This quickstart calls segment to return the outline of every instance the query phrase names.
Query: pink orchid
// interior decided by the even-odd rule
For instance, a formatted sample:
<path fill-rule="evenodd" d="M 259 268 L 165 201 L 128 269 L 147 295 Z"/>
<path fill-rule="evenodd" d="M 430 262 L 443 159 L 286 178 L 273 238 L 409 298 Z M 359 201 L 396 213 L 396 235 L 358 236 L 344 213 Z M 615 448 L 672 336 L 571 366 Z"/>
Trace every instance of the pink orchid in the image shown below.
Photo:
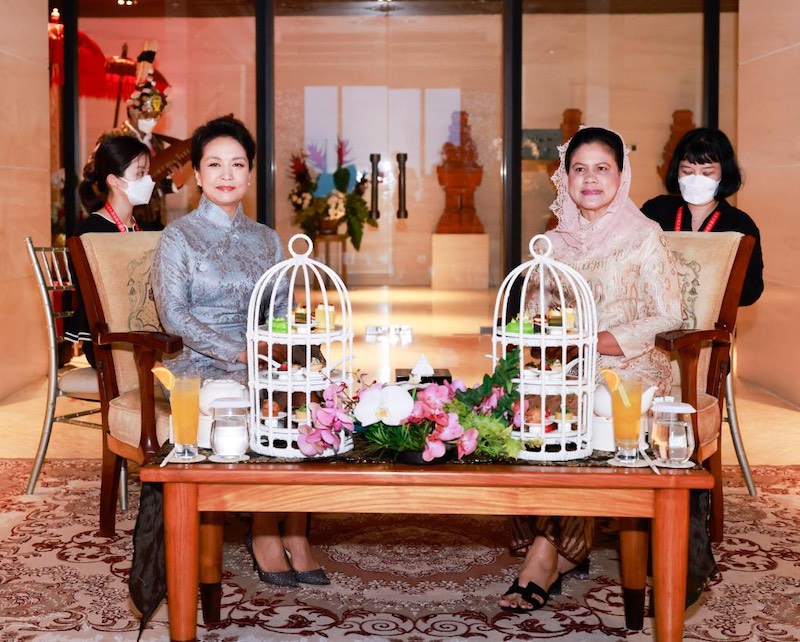
<path fill-rule="evenodd" d="M 497 386 L 493 386 L 492 391 L 489 396 L 485 397 L 478 406 L 477 411 L 481 414 L 487 415 L 492 413 L 493 410 L 497 407 L 499 400 L 503 395 L 503 389 Z"/>
<path fill-rule="evenodd" d="M 426 437 L 424 450 L 422 456 L 423 460 L 427 461 L 431 461 L 436 458 L 442 457 L 446 451 L 446 447 L 443 441 L 439 440 L 432 434 Z"/>
<path fill-rule="evenodd" d="M 323 392 L 323 397 L 325 404 L 328 408 L 337 408 L 341 407 L 341 397 L 346 387 L 345 383 L 343 383 L 329 385 Z"/>
<path fill-rule="evenodd" d="M 464 432 L 456 413 L 448 413 L 444 416 L 447 422 L 445 425 L 437 424 L 430 436 L 441 441 L 448 441 L 460 438 Z"/>
<path fill-rule="evenodd" d="M 467 390 L 466 386 L 463 381 L 459 379 L 456 379 L 451 382 L 446 382 L 443 384 L 449 388 L 451 400 L 454 397 L 457 391 L 464 392 Z"/>
<path fill-rule="evenodd" d="M 459 439 L 457 443 L 458 458 L 460 459 L 464 456 L 472 453 L 476 450 L 478 443 L 478 438 L 479 434 L 478 430 L 473 428 L 464 432 Z"/>
<path fill-rule="evenodd" d="M 323 454 L 327 447 L 331 446 L 334 450 L 338 449 L 340 442 L 339 438 L 331 430 L 324 428 L 319 428 L 313 429 L 307 424 L 300 424 L 298 427 L 299 434 L 297 439 L 298 447 L 304 455 L 312 457 Z"/>
<path fill-rule="evenodd" d="M 454 394 L 448 385 L 430 384 L 417 392 L 417 399 L 429 412 L 434 413 L 437 411 L 441 411 L 446 403 L 452 400 Z"/>
<path fill-rule="evenodd" d="M 354 423 L 353 419 L 345 410 L 340 408 L 324 407 L 314 401 L 309 404 L 312 421 L 317 428 L 337 432 L 341 430 L 352 431 L 354 427 Z"/>

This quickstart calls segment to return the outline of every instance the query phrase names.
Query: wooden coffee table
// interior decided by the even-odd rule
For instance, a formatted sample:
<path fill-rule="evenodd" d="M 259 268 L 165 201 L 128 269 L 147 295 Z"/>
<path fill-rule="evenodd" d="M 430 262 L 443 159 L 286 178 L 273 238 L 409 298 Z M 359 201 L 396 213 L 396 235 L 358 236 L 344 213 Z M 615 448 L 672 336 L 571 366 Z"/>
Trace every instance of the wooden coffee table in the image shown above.
<path fill-rule="evenodd" d="M 207 622 L 219 620 L 222 550 L 222 512 L 227 511 L 529 515 L 611 516 L 620 518 L 622 584 L 626 601 L 626 625 L 630 628 L 642 628 L 649 530 L 652 535 L 656 641 L 679 642 L 683 634 L 690 489 L 711 489 L 714 478 L 704 470 L 664 470 L 657 476 L 649 469 L 614 468 L 609 466 L 447 465 L 420 467 L 379 463 L 302 462 L 298 463 L 200 464 L 142 467 L 142 481 L 163 482 L 170 639 L 183 642 L 196 639 L 198 583 L 202 582 L 203 612 Z"/>

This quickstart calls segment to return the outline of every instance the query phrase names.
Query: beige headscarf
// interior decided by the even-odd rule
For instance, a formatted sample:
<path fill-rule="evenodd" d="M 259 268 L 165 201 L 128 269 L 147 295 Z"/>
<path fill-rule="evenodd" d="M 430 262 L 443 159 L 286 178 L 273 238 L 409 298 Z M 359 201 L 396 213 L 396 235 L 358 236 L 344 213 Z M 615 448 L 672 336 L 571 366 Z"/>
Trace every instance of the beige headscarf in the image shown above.
<path fill-rule="evenodd" d="M 629 150 L 620 135 L 612 130 L 606 130 L 619 137 L 623 144 L 624 154 L 620 185 L 618 191 L 605 213 L 596 221 L 590 222 L 582 218 L 577 205 L 568 194 L 568 169 L 565 163 L 565 154 L 571 140 L 558 147 L 560 161 L 560 165 L 551 178 L 557 189 L 557 195 L 550 208 L 558 219 L 558 226 L 548 234 L 556 246 L 560 243 L 570 248 L 591 253 L 594 249 L 605 248 L 624 240 L 626 233 L 641 228 L 642 223 L 658 226 L 644 215 L 629 198 L 631 179 L 631 170 L 629 158 Z"/>

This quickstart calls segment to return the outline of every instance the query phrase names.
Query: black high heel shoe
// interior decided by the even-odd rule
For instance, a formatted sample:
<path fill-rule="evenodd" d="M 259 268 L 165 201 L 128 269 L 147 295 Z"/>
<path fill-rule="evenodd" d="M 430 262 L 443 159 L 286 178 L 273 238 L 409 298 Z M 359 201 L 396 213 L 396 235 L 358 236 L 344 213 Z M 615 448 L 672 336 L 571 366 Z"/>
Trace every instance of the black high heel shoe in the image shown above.
<path fill-rule="evenodd" d="M 319 568 L 306 571 L 297 571 L 292 565 L 292 571 L 296 580 L 301 584 L 318 585 L 329 585 L 332 583 L 323 569 Z M 287 550 L 286 555 L 291 566 L 291 556 Z"/>
<path fill-rule="evenodd" d="M 285 571 L 266 571 L 261 568 L 255 556 L 253 548 L 253 537 L 252 533 L 248 533 L 246 537 L 246 548 L 252 557 L 254 570 L 256 571 L 261 581 L 278 586 L 285 587 L 295 587 L 299 586 L 295 571 L 293 569 Z"/>

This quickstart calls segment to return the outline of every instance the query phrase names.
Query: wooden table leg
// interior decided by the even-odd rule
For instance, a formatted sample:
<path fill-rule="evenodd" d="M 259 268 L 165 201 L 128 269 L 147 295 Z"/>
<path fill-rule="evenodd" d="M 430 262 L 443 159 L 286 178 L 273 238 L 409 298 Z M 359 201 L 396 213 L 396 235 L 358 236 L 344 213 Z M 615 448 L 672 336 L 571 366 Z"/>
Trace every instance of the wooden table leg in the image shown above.
<path fill-rule="evenodd" d="M 689 526 L 689 490 L 664 489 L 655 491 L 655 513 L 652 523 L 653 555 L 653 572 L 655 611 L 656 642 L 678 642 L 683 639 Z"/>
<path fill-rule="evenodd" d="M 197 484 L 179 483 L 164 483 L 164 510 L 165 548 L 167 571 L 167 598 L 169 619 L 170 641 L 175 642 L 196 642 L 197 601 L 199 570 L 198 558 L 199 550 L 199 522 Z"/>
<path fill-rule="evenodd" d="M 223 512 L 201 512 L 200 517 L 200 561 L 199 574 L 201 603 L 204 623 L 208 624 L 220 622 L 220 609 L 222 593 L 221 585 L 222 571 L 223 529 Z"/>
<path fill-rule="evenodd" d="M 642 630 L 644 623 L 645 591 L 646 585 L 649 520 L 642 518 L 619 518 L 620 532 L 621 571 L 625 616 L 626 628 L 633 630 Z"/>

